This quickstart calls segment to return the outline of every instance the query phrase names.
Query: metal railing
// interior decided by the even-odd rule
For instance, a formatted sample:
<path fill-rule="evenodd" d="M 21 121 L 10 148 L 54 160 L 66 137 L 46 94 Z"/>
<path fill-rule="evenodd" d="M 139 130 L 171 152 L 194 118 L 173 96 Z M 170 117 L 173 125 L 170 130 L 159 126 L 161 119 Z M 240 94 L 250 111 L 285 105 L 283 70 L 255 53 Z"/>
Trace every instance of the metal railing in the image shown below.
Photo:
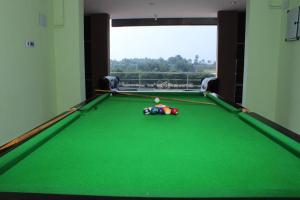
<path fill-rule="evenodd" d="M 191 90 L 200 89 L 201 84 L 201 80 L 206 77 L 214 77 L 217 75 L 213 72 L 209 71 L 205 71 L 201 72 L 111 72 L 110 75 L 114 76 L 118 76 L 120 79 L 119 89 L 124 90 L 155 90 L 153 89 L 168 90 L 176 89 L 185 90 Z"/>

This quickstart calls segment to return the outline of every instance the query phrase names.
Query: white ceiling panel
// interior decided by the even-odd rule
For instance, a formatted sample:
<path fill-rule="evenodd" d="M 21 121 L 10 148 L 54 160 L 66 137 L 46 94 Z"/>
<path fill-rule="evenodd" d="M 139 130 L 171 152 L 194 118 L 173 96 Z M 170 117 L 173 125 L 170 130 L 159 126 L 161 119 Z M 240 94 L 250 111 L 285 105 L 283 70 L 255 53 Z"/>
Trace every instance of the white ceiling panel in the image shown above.
<path fill-rule="evenodd" d="M 210 17 L 217 17 L 217 12 L 220 10 L 245 10 L 246 4 L 246 0 L 85 0 L 85 14 L 102 13 L 109 13 L 112 19 L 122 19 L 145 18 L 153 18 L 156 14 L 158 18 L 177 18 Z"/>

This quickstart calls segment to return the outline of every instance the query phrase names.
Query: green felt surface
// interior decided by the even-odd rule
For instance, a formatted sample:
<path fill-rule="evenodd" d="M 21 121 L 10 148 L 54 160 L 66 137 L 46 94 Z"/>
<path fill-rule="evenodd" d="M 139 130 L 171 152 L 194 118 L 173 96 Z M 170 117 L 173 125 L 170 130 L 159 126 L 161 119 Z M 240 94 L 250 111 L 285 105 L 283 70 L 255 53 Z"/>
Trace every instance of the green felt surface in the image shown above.
<path fill-rule="evenodd" d="M 208 99 L 209 98 L 221 106 L 226 109 L 230 112 L 239 112 L 241 111 L 237 108 L 236 108 L 229 104 L 223 101 L 214 95 L 212 94 L 207 94 Z"/>
<path fill-rule="evenodd" d="M 293 153 L 300 158 L 300 143 L 288 137 L 287 137 L 276 130 L 272 129 L 271 127 L 256 119 L 246 113 L 239 113 L 239 116 L 248 123 L 252 125 L 256 128 L 258 129 L 267 136 L 271 138 L 271 139 L 284 147 Z"/>
<path fill-rule="evenodd" d="M 255 124 L 246 123 L 238 114 L 229 111 L 220 106 L 203 105 L 175 102 L 161 102 L 179 108 L 180 114 L 176 116 L 150 116 L 142 114 L 143 108 L 153 106 L 152 100 L 140 98 L 121 96 L 112 96 L 101 101 L 92 109 L 87 112 L 82 112 L 80 117 L 34 151 L 17 163 L 4 173 L 0 175 L 0 192 L 20 192 L 66 194 L 113 196 L 166 197 L 300 197 L 300 159 L 288 150 L 259 131 Z M 209 98 L 194 94 L 161 94 L 159 95 L 186 99 L 213 102 Z"/>
<path fill-rule="evenodd" d="M 30 141 L 23 144 L 9 153 L 6 154 L 1 157 L 0 162 L 0 174 L 4 173 L 12 167 L 18 162 L 25 158 L 42 145 L 53 137 L 67 126 L 78 118 L 80 117 L 80 112 L 76 112 L 71 115 L 67 116 L 67 117 L 51 126 L 47 129 L 41 134 L 39 134 L 30 139 Z"/>
<path fill-rule="evenodd" d="M 81 111 L 88 111 L 90 110 L 104 100 L 109 97 L 109 94 L 104 94 L 100 96 L 95 99 L 91 102 L 87 104 L 80 108 Z"/>

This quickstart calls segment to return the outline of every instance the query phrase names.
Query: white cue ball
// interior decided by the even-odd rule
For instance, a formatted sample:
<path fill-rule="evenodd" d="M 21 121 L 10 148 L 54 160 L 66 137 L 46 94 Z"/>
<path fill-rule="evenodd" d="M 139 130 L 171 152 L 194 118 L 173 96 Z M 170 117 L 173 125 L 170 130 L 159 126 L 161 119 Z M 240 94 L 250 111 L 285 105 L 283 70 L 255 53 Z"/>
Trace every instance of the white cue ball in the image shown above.
<path fill-rule="evenodd" d="M 157 96 L 154 100 L 155 103 L 159 103 L 160 101 L 160 100 Z"/>

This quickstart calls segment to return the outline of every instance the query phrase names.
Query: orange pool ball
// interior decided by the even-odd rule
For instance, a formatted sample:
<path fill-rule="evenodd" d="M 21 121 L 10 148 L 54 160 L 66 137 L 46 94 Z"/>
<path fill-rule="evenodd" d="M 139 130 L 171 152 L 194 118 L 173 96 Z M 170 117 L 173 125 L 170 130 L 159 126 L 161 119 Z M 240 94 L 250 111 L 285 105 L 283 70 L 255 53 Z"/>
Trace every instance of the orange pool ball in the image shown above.
<path fill-rule="evenodd" d="M 168 107 L 164 107 L 163 110 L 166 115 L 172 114 L 171 113 L 171 109 Z"/>

